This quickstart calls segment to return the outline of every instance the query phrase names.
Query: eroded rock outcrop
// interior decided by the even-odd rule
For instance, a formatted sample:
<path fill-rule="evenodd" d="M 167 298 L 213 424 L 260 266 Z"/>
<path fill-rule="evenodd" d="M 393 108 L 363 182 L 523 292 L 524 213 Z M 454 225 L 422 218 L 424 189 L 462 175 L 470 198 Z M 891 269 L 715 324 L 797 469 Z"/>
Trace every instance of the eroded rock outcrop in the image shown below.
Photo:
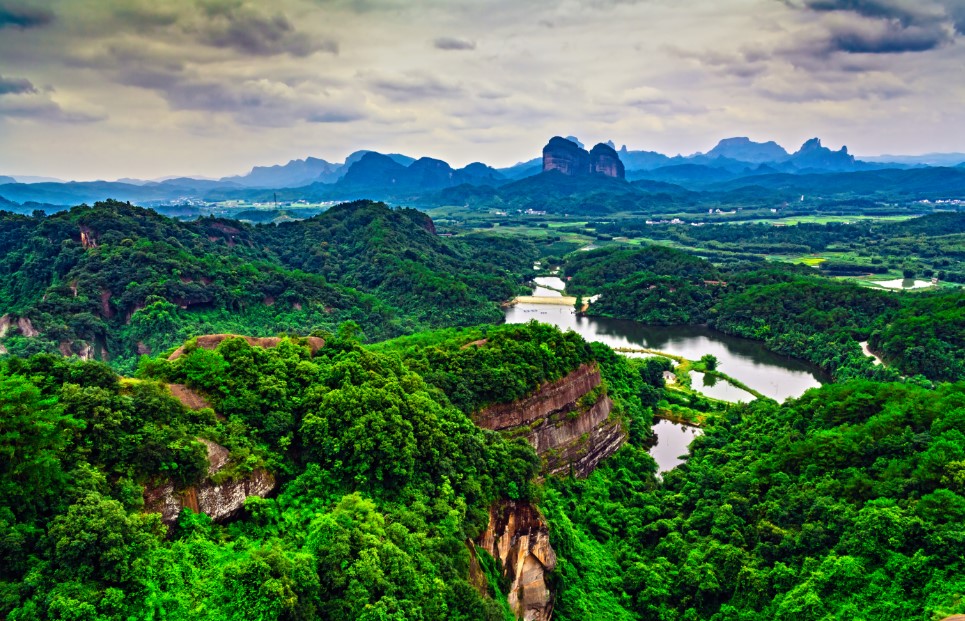
<path fill-rule="evenodd" d="M 612 402 L 603 389 L 599 368 L 594 364 L 584 364 L 563 378 L 543 385 L 529 397 L 513 402 L 493 405 L 475 414 L 474 421 L 481 427 L 508 433 L 524 435 L 542 457 L 545 474 L 571 473 L 577 476 L 587 476 L 602 459 L 614 453 L 626 440 L 626 433 L 620 421 L 610 418 Z"/>
<path fill-rule="evenodd" d="M 543 172 L 555 170 L 569 176 L 578 176 L 590 174 L 590 160 L 588 152 L 576 144 L 561 137 L 553 137 L 543 149 Z"/>
<path fill-rule="evenodd" d="M 176 522 L 182 510 L 186 507 L 209 516 L 215 521 L 223 521 L 235 515 L 243 508 L 245 499 L 251 496 L 265 497 L 275 489 L 276 483 L 274 476 L 263 469 L 256 469 L 246 476 L 242 478 L 216 484 L 211 478 L 229 464 L 230 456 L 226 448 L 208 440 L 198 439 L 206 446 L 209 465 L 207 477 L 201 484 L 182 490 L 176 490 L 172 482 L 168 482 L 147 488 L 144 493 L 145 511 L 160 513 L 164 523 L 170 526 Z"/>
<path fill-rule="evenodd" d="M 591 172 L 605 176 L 621 179 L 625 179 L 625 167 L 616 151 L 611 146 L 601 143 L 593 147 L 590 153 L 590 162 Z"/>
<path fill-rule="evenodd" d="M 214 334 L 200 336 L 195 339 L 198 347 L 203 349 L 212 350 L 216 349 L 220 343 L 229 338 L 244 338 L 251 347 L 272 348 L 276 347 L 282 340 L 282 338 L 276 337 L 253 337 L 230 334 Z M 317 337 L 305 337 L 301 339 L 309 348 L 312 354 L 316 353 L 320 348 L 324 346 L 324 339 Z M 181 346 L 174 351 L 167 359 L 171 361 L 178 359 L 185 353 L 185 346 Z"/>
<path fill-rule="evenodd" d="M 543 150 L 543 173 L 554 170 L 568 176 L 577 176 L 598 175 L 621 179 L 625 179 L 625 168 L 618 154 L 610 145 L 599 143 L 588 152 L 575 142 L 557 136 L 551 139 Z"/>
<path fill-rule="evenodd" d="M 547 582 L 547 575 L 555 569 L 557 557 L 550 543 L 548 527 L 535 507 L 526 502 L 502 501 L 491 507 L 488 527 L 476 542 L 479 547 L 489 553 L 500 563 L 502 575 L 510 581 L 508 597 L 509 604 L 517 619 L 528 621 L 549 621 L 553 615 L 554 595 Z"/>

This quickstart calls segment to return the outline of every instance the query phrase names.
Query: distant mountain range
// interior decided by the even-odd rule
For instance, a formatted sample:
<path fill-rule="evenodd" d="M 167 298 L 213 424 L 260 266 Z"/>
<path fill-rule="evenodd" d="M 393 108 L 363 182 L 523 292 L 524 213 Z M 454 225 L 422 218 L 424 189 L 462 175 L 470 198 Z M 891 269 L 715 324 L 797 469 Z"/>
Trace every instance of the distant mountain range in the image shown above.
<path fill-rule="evenodd" d="M 601 143 L 588 152 L 574 136 L 552 138 L 541 157 L 498 170 L 479 161 L 456 170 L 443 160 L 362 150 L 352 153 L 340 164 L 313 157 L 294 160 L 282 165 L 253 167 L 247 174 L 214 179 L 182 177 L 159 180 L 122 179 L 114 182 L 64 182 L 42 177 L 0 176 L 0 208 L 25 210 L 54 208 L 110 198 L 146 205 L 195 204 L 229 199 L 263 201 L 382 199 L 415 204 L 435 204 L 464 197 L 496 196 L 508 185 L 510 193 L 546 191 L 546 180 L 534 178 L 553 172 L 585 171 L 582 180 L 563 184 L 575 192 L 575 186 L 601 188 L 594 176 L 603 175 L 620 182 L 660 184 L 686 191 L 704 191 L 764 184 L 765 180 L 780 179 L 784 187 L 798 186 L 794 178 L 870 171 L 901 170 L 942 166 L 961 171 L 965 154 L 935 154 L 923 156 L 887 156 L 857 159 L 845 147 L 835 150 L 825 147 L 818 138 L 810 139 L 792 154 L 774 141 L 756 142 L 746 137 L 725 138 L 707 153 L 671 156 L 652 151 L 614 150 L 613 142 Z M 941 193 L 949 189 L 938 185 L 921 198 L 948 197 Z M 558 174 L 550 185 L 560 189 Z M 609 183 L 606 192 L 613 192 L 615 186 Z"/>

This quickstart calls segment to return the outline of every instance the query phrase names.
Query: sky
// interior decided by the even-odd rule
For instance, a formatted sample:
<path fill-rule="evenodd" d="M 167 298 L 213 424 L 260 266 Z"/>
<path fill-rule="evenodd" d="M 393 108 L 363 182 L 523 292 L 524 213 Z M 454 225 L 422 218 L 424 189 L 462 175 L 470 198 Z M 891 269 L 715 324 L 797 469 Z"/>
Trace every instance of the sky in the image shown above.
<path fill-rule="evenodd" d="M 811 136 L 859 155 L 965 152 L 965 0 L 273 0 L 0 0 L 0 175 L 46 175 L 67 179 L 153 178 L 185 174 L 217 177 L 308 156 L 339 162 L 358 148 L 435 157 L 459 167 L 475 160 L 502 167 L 535 157 L 550 137 L 573 135 L 588 144 L 609 140 L 633 150 L 654 150 L 672 155 L 709 151 L 720 138 L 739 136 L 776 141 L 792 152 Z"/>

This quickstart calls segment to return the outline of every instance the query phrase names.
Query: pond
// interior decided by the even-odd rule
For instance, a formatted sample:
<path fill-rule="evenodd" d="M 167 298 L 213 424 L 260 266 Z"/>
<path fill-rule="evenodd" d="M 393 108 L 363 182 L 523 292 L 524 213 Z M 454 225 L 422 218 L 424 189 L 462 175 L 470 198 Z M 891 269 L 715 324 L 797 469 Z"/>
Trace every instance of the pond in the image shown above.
<path fill-rule="evenodd" d="M 933 286 L 931 282 L 929 281 L 910 279 L 893 279 L 895 280 L 881 281 L 868 281 L 878 286 L 890 289 L 914 289 L 925 288 Z"/>
<path fill-rule="evenodd" d="M 659 473 L 667 472 L 683 462 L 688 452 L 688 448 L 693 439 L 702 433 L 699 428 L 659 419 L 652 427 L 657 443 L 650 449 L 649 453 L 657 463 Z"/>

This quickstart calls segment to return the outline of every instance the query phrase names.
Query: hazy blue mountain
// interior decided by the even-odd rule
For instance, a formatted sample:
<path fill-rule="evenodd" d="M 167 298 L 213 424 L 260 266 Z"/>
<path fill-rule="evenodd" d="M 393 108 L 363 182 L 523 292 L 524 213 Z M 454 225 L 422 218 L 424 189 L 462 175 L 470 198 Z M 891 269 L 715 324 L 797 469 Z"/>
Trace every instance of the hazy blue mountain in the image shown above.
<path fill-rule="evenodd" d="M 495 185 L 506 182 L 507 177 L 497 170 L 480 162 L 474 162 L 461 169 L 457 169 L 454 173 L 453 180 L 456 184 L 487 185 Z"/>
<path fill-rule="evenodd" d="M 386 155 L 374 152 L 366 152 L 361 155 L 358 160 L 351 164 L 337 185 L 344 188 L 359 187 L 391 188 L 400 186 L 399 181 L 405 177 L 407 168 L 390 157 Z"/>
<path fill-rule="evenodd" d="M 296 187 L 308 185 L 327 175 L 335 174 L 342 166 L 338 164 L 333 164 L 322 159 L 311 157 L 303 159 L 290 160 L 287 164 L 252 168 L 250 172 L 245 175 L 239 176 L 224 177 L 219 181 L 228 182 L 247 187 L 277 188 L 286 187 Z"/>
<path fill-rule="evenodd" d="M 538 157 L 522 162 L 520 162 L 510 167 L 497 169 L 505 178 L 514 180 L 523 178 L 538 174 L 542 171 L 542 158 Z"/>
<path fill-rule="evenodd" d="M 26 175 L 12 175 L 16 182 L 29 184 L 36 183 L 64 183 L 66 182 L 62 179 L 44 176 Z"/>
<path fill-rule="evenodd" d="M 855 170 L 855 158 L 848 153 L 846 145 L 839 150 L 834 151 L 822 145 L 819 138 L 812 138 L 804 143 L 799 150 L 790 156 L 784 163 L 799 170 L 846 171 Z"/>
<path fill-rule="evenodd" d="M 762 143 L 753 141 L 746 137 L 734 137 L 721 140 L 713 149 L 704 155 L 709 158 L 723 158 L 757 164 L 783 161 L 789 157 L 788 152 L 774 141 L 770 141 Z"/>
<path fill-rule="evenodd" d="M 711 190 L 728 190 L 751 186 L 758 189 L 779 190 L 792 195 L 816 195 L 827 196 L 837 194 L 905 196 L 910 199 L 939 199 L 965 195 L 965 168 L 931 168 L 899 169 L 817 174 L 792 174 L 786 173 L 739 178 L 709 186 Z"/>
<path fill-rule="evenodd" d="M 910 166 L 923 166 L 954 167 L 965 162 L 965 153 L 930 153 L 919 155 L 891 155 L 869 156 L 855 156 L 861 161 L 874 163 L 895 164 L 900 164 Z"/>
<path fill-rule="evenodd" d="M 629 151 L 624 144 L 618 152 L 620 158 L 628 172 L 636 170 L 651 170 L 672 164 L 673 158 L 657 152 L 641 150 L 637 151 Z"/>
<path fill-rule="evenodd" d="M 365 155 L 369 153 L 377 153 L 391 159 L 402 166 L 408 166 L 417 160 L 415 158 L 401 154 L 382 154 L 375 151 L 367 150 L 360 150 L 354 152 L 348 156 L 343 164 L 344 168 L 343 174 L 356 162 L 360 160 Z"/>
<path fill-rule="evenodd" d="M 684 186 L 699 185 L 733 179 L 735 174 L 724 169 L 700 164 L 687 163 L 667 166 L 651 170 L 635 171 L 631 177 L 635 180 L 641 179 L 665 182 Z"/>
<path fill-rule="evenodd" d="M 352 197 L 363 191 L 374 197 L 410 196 L 416 194 L 435 191 L 462 184 L 479 185 L 492 185 L 504 182 L 505 177 L 496 170 L 481 163 L 474 163 L 456 171 L 447 163 L 441 160 L 426 157 L 413 161 L 407 167 L 389 156 L 373 152 L 363 154 L 360 159 L 351 165 L 341 180 L 331 188 L 330 192 L 337 195 L 340 190 L 352 191 Z"/>
<path fill-rule="evenodd" d="M 17 183 L 16 179 L 12 177 L 8 176 L 4 176 L 0 175 L 0 184 L 6 184 Z"/>

